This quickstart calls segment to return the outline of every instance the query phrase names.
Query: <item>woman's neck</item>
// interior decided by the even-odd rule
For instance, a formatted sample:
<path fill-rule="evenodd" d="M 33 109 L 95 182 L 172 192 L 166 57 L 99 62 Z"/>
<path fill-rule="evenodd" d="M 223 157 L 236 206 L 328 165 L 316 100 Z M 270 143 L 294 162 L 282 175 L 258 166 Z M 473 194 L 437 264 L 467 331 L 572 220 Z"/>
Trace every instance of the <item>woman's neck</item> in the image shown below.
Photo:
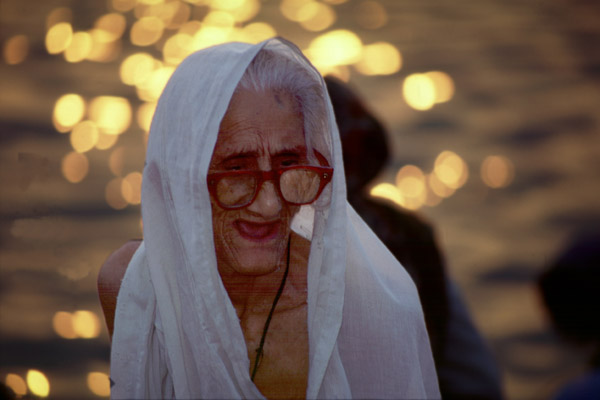
<path fill-rule="evenodd" d="M 278 268 L 266 274 L 258 275 L 244 275 L 237 273 L 221 274 L 222 281 L 235 308 L 239 317 L 246 315 L 267 314 L 270 310 L 274 300 L 283 280 L 287 262 L 285 258 Z M 277 306 L 277 312 L 296 307 L 306 302 L 307 286 L 307 265 L 310 248 L 310 242 L 292 233 L 289 262 L 289 269 L 285 285 Z"/>

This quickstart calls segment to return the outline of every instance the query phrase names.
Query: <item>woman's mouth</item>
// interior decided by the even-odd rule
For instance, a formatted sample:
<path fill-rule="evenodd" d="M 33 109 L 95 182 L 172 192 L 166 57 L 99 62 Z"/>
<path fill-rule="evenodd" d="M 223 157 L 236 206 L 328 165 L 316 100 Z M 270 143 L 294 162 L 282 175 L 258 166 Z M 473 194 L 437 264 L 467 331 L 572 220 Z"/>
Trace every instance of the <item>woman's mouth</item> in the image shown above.
<path fill-rule="evenodd" d="M 258 223 L 240 220 L 237 220 L 234 224 L 241 236 L 249 240 L 258 241 L 266 241 L 270 240 L 274 238 L 278 235 L 279 231 L 280 223 L 279 221 L 267 223 Z"/>

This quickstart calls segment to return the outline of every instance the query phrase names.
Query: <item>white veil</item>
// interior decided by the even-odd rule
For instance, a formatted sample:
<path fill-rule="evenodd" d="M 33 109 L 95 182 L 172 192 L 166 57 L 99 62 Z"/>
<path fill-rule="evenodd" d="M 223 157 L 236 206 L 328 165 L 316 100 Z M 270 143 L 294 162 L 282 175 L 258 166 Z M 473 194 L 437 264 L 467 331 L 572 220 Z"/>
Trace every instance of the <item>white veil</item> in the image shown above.
<path fill-rule="evenodd" d="M 265 47 L 284 53 L 303 65 L 325 85 L 316 71 L 294 45 L 282 39 L 272 39 L 257 45 L 234 43 L 217 46 L 192 54 L 178 67 L 160 98 L 152 124 L 142 188 L 142 212 L 144 223 L 144 241 L 129 264 L 118 297 L 111 356 L 112 398 L 263 398 L 250 378 L 246 346 L 238 318 L 217 271 L 212 229 L 211 209 L 206 176 L 221 121 L 238 82 L 255 55 Z M 421 309 L 415 287 L 402 267 L 351 208 L 347 205 L 340 142 L 331 105 L 327 99 L 328 132 L 323 135 L 324 154 L 336 171 L 326 193 L 327 206 L 304 206 L 292 227 L 311 240 L 308 276 L 309 374 L 306 398 L 439 398 L 435 371 Z"/>

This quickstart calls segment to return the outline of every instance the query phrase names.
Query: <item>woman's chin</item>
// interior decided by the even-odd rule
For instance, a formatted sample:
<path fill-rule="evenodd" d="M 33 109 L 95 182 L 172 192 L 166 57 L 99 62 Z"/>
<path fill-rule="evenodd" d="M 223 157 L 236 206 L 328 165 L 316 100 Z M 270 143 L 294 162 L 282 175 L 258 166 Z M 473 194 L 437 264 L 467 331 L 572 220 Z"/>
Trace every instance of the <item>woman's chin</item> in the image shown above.
<path fill-rule="evenodd" d="M 275 260 L 255 260 L 258 262 L 250 262 L 254 260 L 248 260 L 242 264 L 243 263 L 237 263 L 234 269 L 238 274 L 248 276 L 258 276 L 270 274 L 278 269 L 279 263 Z"/>
<path fill-rule="evenodd" d="M 229 246 L 227 251 L 221 252 L 217 255 L 233 269 L 234 273 L 247 276 L 256 276 L 265 275 L 273 272 L 285 264 L 286 242 L 281 240 L 273 241 L 267 245 L 258 245 L 252 241 L 248 241 L 238 238 L 234 246 Z"/>

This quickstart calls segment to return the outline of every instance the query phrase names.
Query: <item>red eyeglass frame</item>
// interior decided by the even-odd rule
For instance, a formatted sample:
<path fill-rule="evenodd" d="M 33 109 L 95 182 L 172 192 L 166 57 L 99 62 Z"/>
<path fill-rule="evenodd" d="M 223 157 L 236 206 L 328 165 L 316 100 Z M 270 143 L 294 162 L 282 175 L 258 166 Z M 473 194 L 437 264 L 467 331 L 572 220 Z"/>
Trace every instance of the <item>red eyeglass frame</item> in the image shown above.
<path fill-rule="evenodd" d="M 207 185 L 210 193 L 219 205 L 221 207 L 228 210 L 243 208 L 250 205 L 254 202 L 260 191 L 264 182 L 268 180 L 272 180 L 281 199 L 287 203 L 293 205 L 305 205 L 314 202 L 321 194 L 327 184 L 331 181 L 334 169 L 330 167 L 301 165 L 279 168 L 268 171 L 254 170 L 231 171 L 210 173 L 207 176 Z M 284 172 L 296 169 L 310 170 L 319 173 L 321 178 L 320 182 L 320 186 L 313 201 L 302 203 L 295 203 L 286 200 L 281 192 L 280 183 L 281 176 Z M 217 195 L 216 190 L 217 182 L 224 177 L 237 176 L 241 176 L 246 175 L 255 177 L 257 183 L 255 192 L 251 199 L 245 204 L 237 206 L 228 206 L 221 203 Z"/>

